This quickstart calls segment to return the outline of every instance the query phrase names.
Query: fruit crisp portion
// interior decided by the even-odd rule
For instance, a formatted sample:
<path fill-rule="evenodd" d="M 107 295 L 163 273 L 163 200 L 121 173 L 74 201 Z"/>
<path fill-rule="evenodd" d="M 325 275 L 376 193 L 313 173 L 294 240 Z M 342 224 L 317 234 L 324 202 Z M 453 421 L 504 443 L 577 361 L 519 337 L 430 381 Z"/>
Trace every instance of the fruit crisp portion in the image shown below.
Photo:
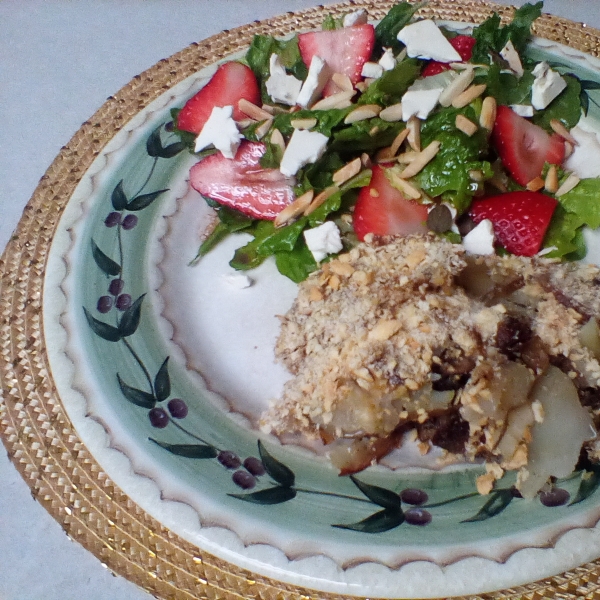
<path fill-rule="evenodd" d="M 574 469 L 583 446 L 588 460 L 600 459 L 600 443 L 596 443 L 594 425 L 600 423 L 600 337 L 595 317 L 600 309 L 600 271 L 596 266 L 560 263 L 539 257 L 467 257 L 462 247 L 428 234 L 397 238 L 368 238 L 365 243 L 329 262 L 300 285 L 298 297 L 283 320 L 275 354 L 294 376 L 285 386 L 282 398 L 263 416 L 263 429 L 279 434 L 293 432 L 322 439 L 331 449 L 332 460 L 345 474 L 361 470 L 400 444 L 406 432 L 412 430 L 425 453 L 432 443 L 450 453 L 486 462 L 486 473 L 478 479 L 478 491 L 487 493 L 506 470 L 519 470 L 518 485 L 524 495 L 533 496 L 551 476 L 564 477 Z"/>

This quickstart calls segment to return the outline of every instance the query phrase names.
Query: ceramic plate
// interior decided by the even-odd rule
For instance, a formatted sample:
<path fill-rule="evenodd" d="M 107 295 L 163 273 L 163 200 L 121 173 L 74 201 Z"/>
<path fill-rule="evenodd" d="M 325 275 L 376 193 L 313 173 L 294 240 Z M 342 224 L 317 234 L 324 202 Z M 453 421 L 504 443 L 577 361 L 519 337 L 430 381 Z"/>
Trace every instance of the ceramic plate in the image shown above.
<path fill-rule="evenodd" d="M 49 368 L 60 401 L 82 445 L 128 501 L 192 550 L 197 564 L 214 560 L 226 574 L 247 573 L 243 590 L 284 588 L 290 593 L 383 597 L 429 597 L 481 593 L 525 584 L 569 570 L 600 556 L 600 489 L 577 474 L 557 484 L 564 492 L 557 503 L 517 498 L 507 480 L 487 497 L 476 494 L 474 480 L 481 470 L 471 466 L 441 467 L 412 451 L 361 472 L 354 478 L 340 477 L 322 454 L 259 432 L 257 417 L 279 393 L 288 374 L 274 361 L 273 348 L 278 331 L 277 316 L 289 309 L 297 288 L 268 262 L 250 273 L 253 284 L 244 290 L 232 285 L 228 260 L 244 238 L 230 238 L 193 267 L 189 264 L 212 217 L 204 201 L 188 186 L 188 170 L 196 159 L 181 148 L 170 129 L 170 112 L 201 88 L 217 66 L 214 62 L 175 84 L 142 109 L 110 139 L 81 177 L 69 198 L 52 240 L 43 278 L 43 330 Z M 587 81 L 600 82 L 600 61 L 571 48 L 538 38 L 531 52 L 536 59 L 547 58 Z M 589 114 L 579 132 L 588 152 L 600 150 L 597 139 L 600 93 L 589 89 Z M 152 547 L 146 566 L 151 573 L 161 548 Z M 401 495 L 403 503 L 391 508 L 389 491 Z M 589 238 L 592 260 L 598 257 L 594 233 Z M 183 567 L 173 560 L 172 568 L 194 573 L 194 564 Z M 196 577 L 197 591 L 212 582 Z M 131 519 L 121 519 L 120 530 L 132 525 Z M 164 569 L 153 576 L 169 581 Z M 302 17 L 285 27 L 303 26 Z"/>

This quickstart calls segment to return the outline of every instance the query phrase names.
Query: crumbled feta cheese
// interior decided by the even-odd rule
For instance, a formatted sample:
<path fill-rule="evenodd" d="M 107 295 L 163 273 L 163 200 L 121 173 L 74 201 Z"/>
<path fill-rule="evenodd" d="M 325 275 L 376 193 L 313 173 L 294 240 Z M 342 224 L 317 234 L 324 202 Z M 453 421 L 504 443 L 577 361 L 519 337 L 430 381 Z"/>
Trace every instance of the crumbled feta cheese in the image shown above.
<path fill-rule="evenodd" d="M 250 287 L 254 283 L 252 279 L 248 276 L 244 274 L 236 273 L 231 273 L 229 274 L 224 274 L 222 277 L 226 284 L 231 288 L 239 290 L 244 289 Z"/>
<path fill-rule="evenodd" d="M 297 104 L 304 108 L 311 106 L 317 99 L 330 78 L 332 74 L 331 70 L 325 61 L 321 58 L 315 55 L 311 60 L 307 76 L 296 99 Z"/>
<path fill-rule="evenodd" d="M 386 71 L 391 70 L 396 66 L 397 62 L 395 57 L 391 48 L 386 48 L 382 56 L 378 62 L 381 67 Z"/>
<path fill-rule="evenodd" d="M 415 57 L 425 59 L 430 59 L 445 63 L 456 62 L 462 62 L 462 58 L 449 42 L 435 23 L 428 19 L 415 22 L 403 28 L 397 35 L 397 39 L 406 45 L 407 53 L 409 57 Z"/>
<path fill-rule="evenodd" d="M 501 57 L 508 63 L 509 67 L 519 78 L 523 76 L 524 70 L 521 62 L 520 57 L 513 44 L 511 40 L 509 40 L 504 47 L 500 52 Z"/>
<path fill-rule="evenodd" d="M 567 170 L 573 172 L 582 179 L 589 178 L 600 177 L 600 141 L 593 127 L 594 122 L 583 117 L 577 126 L 569 131 L 577 142 L 573 152 L 564 165 Z"/>
<path fill-rule="evenodd" d="M 468 254 L 479 255 L 489 255 L 494 254 L 494 243 L 495 239 L 492 222 L 488 219 L 484 219 L 473 229 L 463 237 L 463 245 Z"/>
<path fill-rule="evenodd" d="M 296 174 L 299 169 L 308 164 L 316 162 L 323 154 L 326 148 L 328 141 L 328 137 L 318 132 L 296 129 L 293 133 L 283 155 L 280 165 L 280 172 L 287 176 L 292 176 Z"/>
<path fill-rule="evenodd" d="M 363 25 L 367 23 L 368 19 L 367 13 L 365 9 L 358 9 L 360 10 L 350 13 L 346 14 L 343 19 L 343 27 L 349 27 L 357 25 Z"/>
<path fill-rule="evenodd" d="M 266 90 L 269 95 L 274 101 L 294 107 L 303 82 L 292 75 L 288 75 L 278 55 L 274 53 L 270 57 L 270 76 L 266 81 Z"/>
<path fill-rule="evenodd" d="M 365 62 L 363 65 L 361 75 L 366 78 L 374 79 L 378 79 L 383 74 L 384 70 L 383 66 L 377 63 L 371 62 Z"/>
<path fill-rule="evenodd" d="M 413 89 L 409 88 L 402 98 L 401 102 L 402 106 L 402 118 L 405 122 L 409 120 L 411 116 L 415 115 L 422 120 L 426 119 L 437 104 L 441 94 L 444 88 L 422 89 Z"/>
<path fill-rule="evenodd" d="M 541 110 L 546 108 L 567 86 L 566 81 L 544 61 L 538 64 L 533 71 L 533 74 L 536 78 L 533 83 L 532 88 L 532 104 L 535 109 Z"/>
<path fill-rule="evenodd" d="M 530 105 L 514 104 L 509 106 L 514 112 L 520 116 L 528 118 L 533 117 L 534 113 L 533 106 Z"/>
<path fill-rule="evenodd" d="M 233 112 L 233 106 L 225 106 L 223 107 L 214 107 L 208 119 L 197 137 L 195 141 L 195 152 L 199 152 L 211 144 L 227 158 L 232 159 L 237 151 L 242 137 L 232 116 Z"/>
<path fill-rule="evenodd" d="M 333 221 L 326 221 L 323 224 L 311 229 L 304 230 L 303 234 L 307 245 L 313 256 L 316 262 L 320 262 L 329 254 L 340 252 L 343 248 L 339 229 Z"/>

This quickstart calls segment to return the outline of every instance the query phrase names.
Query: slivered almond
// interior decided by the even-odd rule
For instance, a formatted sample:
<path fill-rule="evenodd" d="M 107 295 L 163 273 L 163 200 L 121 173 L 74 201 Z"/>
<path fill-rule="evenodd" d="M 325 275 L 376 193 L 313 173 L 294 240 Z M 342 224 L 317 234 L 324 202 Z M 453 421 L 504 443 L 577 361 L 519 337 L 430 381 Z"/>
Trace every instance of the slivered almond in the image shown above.
<path fill-rule="evenodd" d="M 366 81 L 360 81 L 355 84 L 354 88 L 362 93 L 365 92 L 368 87 L 368 85 Z"/>
<path fill-rule="evenodd" d="M 248 127 L 257 123 L 257 121 L 253 119 L 249 118 L 245 118 L 247 119 L 243 119 L 236 121 L 236 123 L 239 129 L 242 130 Z"/>
<path fill-rule="evenodd" d="M 419 154 L 419 152 L 415 151 L 408 151 L 401 154 L 396 157 L 397 162 L 401 164 L 408 164 L 414 161 L 415 159 Z"/>
<path fill-rule="evenodd" d="M 370 129 L 369 134 L 372 138 L 373 137 L 378 134 L 380 130 L 379 126 L 375 125 Z"/>
<path fill-rule="evenodd" d="M 452 70 L 463 71 L 467 69 L 471 69 L 480 68 L 488 70 L 490 65 L 459 62 L 452 62 L 447 64 Z"/>
<path fill-rule="evenodd" d="M 379 117 L 383 120 L 387 122 L 396 122 L 402 120 L 402 104 L 398 103 L 389 106 L 385 108 L 379 113 Z"/>
<path fill-rule="evenodd" d="M 567 141 L 565 141 L 565 159 L 566 159 L 571 156 L 574 151 L 574 145 Z"/>
<path fill-rule="evenodd" d="M 559 187 L 558 173 L 556 165 L 550 165 L 545 179 L 544 186 L 546 190 L 551 193 L 555 193 Z"/>
<path fill-rule="evenodd" d="M 406 139 L 410 131 L 406 128 L 399 132 L 393 141 L 390 147 L 390 151 L 394 157 Z"/>
<path fill-rule="evenodd" d="M 552 119 L 550 122 L 550 126 L 554 132 L 561 136 L 565 140 L 569 142 L 574 146 L 577 146 L 578 144 L 577 140 L 573 137 L 569 130 L 557 119 Z"/>
<path fill-rule="evenodd" d="M 467 68 L 456 77 L 442 92 L 438 100 L 440 105 L 445 107 L 449 107 L 457 97 L 467 89 L 473 81 L 475 74 L 474 68 Z"/>
<path fill-rule="evenodd" d="M 441 143 L 438 141 L 432 141 L 400 174 L 401 179 L 409 179 L 417 174 L 435 157 L 441 147 Z"/>
<path fill-rule="evenodd" d="M 306 209 L 310 204 L 314 196 L 314 190 L 310 190 L 297 198 L 290 204 L 283 209 L 276 217 L 274 221 L 274 226 L 278 227 L 282 226 L 299 217 Z"/>
<path fill-rule="evenodd" d="M 580 178 L 572 172 L 567 178 L 555 193 L 556 196 L 559 197 L 565 194 L 575 188 L 580 182 Z"/>
<path fill-rule="evenodd" d="M 345 91 L 349 91 L 353 90 L 353 85 L 350 79 L 347 75 L 339 73 L 334 73 L 331 78 L 334 84 L 338 86 L 341 90 Z"/>
<path fill-rule="evenodd" d="M 239 110 L 251 118 L 260 121 L 271 118 L 272 114 L 247 100 L 243 98 L 239 100 L 238 105 Z"/>
<path fill-rule="evenodd" d="M 357 158 L 352 161 L 348 163 L 334 173 L 332 178 L 334 183 L 337 185 L 340 185 L 347 181 L 356 175 L 361 171 L 362 167 L 362 163 L 360 158 Z"/>
<path fill-rule="evenodd" d="M 455 108 L 462 108 L 468 105 L 474 100 L 483 94 L 486 89 L 486 84 L 481 84 L 479 85 L 472 85 L 465 90 L 456 97 L 454 99 L 451 104 Z"/>
<path fill-rule="evenodd" d="M 374 158 L 376 163 L 382 163 L 391 162 L 395 160 L 395 158 L 391 148 L 391 146 L 385 147 L 379 150 L 376 154 Z"/>
<path fill-rule="evenodd" d="M 271 105 L 265 104 L 263 104 L 261 108 L 265 111 L 272 115 L 276 114 L 275 113 L 275 107 Z"/>
<path fill-rule="evenodd" d="M 371 157 L 366 153 L 362 153 L 360 158 L 362 163 L 363 167 L 368 169 L 371 168 L 372 164 Z"/>
<path fill-rule="evenodd" d="M 331 196 L 339 191 L 339 187 L 336 185 L 332 185 L 327 188 L 318 194 L 304 211 L 304 215 L 307 216 L 309 215 L 320 206 Z"/>
<path fill-rule="evenodd" d="M 381 107 L 374 104 L 368 105 L 362 105 L 351 111 L 345 118 L 344 123 L 347 124 L 369 119 L 376 117 L 381 111 Z"/>
<path fill-rule="evenodd" d="M 271 134 L 270 141 L 272 144 L 277 145 L 284 153 L 286 147 L 284 138 L 279 129 L 273 129 Z"/>
<path fill-rule="evenodd" d="M 295 119 L 290 121 L 290 125 L 295 129 L 304 130 L 308 130 L 314 127 L 317 123 L 317 118 L 301 118 L 299 119 Z"/>
<path fill-rule="evenodd" d="M 407 139 L 407 140 L 411 148 L 419 153 L 421 150 L 421 141 L 420 128 L 421 124 L 419 119 L 414 115 L 409 118 L 406 128 L 410 130 Z"/>
<path fill-rule="evenodd" d="M 270 117 L 257 127 L 255 131 L 255 135 L 259 140 L 267 134 L 271 127 L 273 123 L 273 117 Z"/>
<path fill-rule="evenodd" d="M 538 191 L 543 188 L 545 184 L 544 180 L 540 177 L 537 177 L 532 180 L 526 184 L 526 189 L 530 191 Z"/>
<path fill-rule="evenodd" d="M 473 122 L 463 115 L 457 114 L 455 121 L 455 125 L 457 129 L 458 129 L 470 137 L 478 130 L 478 126 Z"/>
<path fill-rule="evenodd" d="M 497 109 L 497 102 L 493 96 L 488 96 L 483 100 L 482 105 L 480 117 L 480 126 L 488 131 L 492 130 L 496 119 Z"/>
<path fill-rule="evenodd" d="M 391 177 L 393 186 L 403 193 L 403 194 L 407 199 L 414 200 L 420 199 L 422 195 L 421 191 L 404 179 L 403 179 L 392 169 L 387 171 L 389 177 Z"/>
<path fill-rule="evenodd" d="M 349 91 L 345 91 L 333 94 L 316 102 L 311 108 L 311 110 L 327 110 L 335 108 L 345 108 L 351 105 L 351 99 L 357 93 L 354 89 Z"/>

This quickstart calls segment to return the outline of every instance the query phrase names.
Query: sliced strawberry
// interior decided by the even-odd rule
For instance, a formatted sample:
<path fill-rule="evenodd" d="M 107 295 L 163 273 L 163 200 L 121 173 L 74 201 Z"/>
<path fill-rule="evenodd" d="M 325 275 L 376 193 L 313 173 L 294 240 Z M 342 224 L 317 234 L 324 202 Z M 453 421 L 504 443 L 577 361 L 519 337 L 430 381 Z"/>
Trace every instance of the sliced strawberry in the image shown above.
<path fill-rule="evenodd" d="M 260 159 L 267 149 L 263 143 L 243 141 L 233 159 L 227 159 L 220 153 L 209 155 L 190 169 L 190 182 L 193 188 L 205 196 L 228 207 L 233 208 L 251 217 L 268 220 L 273 220 L 281 210 L 294 200 L 294 193 L 288 179 L 277 169 L 263 169 L 260 165 Z"/>
<path fill-rule="evenodd" d="M 360 241 L 364 240 L 365 234 L 372 233 L 379 235 L 408 235 L 414 233 L 423 233 L 427 231 L 426 221 L 428 212 L 427 207 L 411 200 L 407 200 L 401 192 L 392 186 L 388 180 L 382 167 L 374 165 L 370 185 L 361 189 L 355 206 L 353 218 L 353 227 Z"/>
<path fill-rule="evenodd" d="M 247 66 L 237 62 L 227 62 L 220 66 L 210 80 L 198 93 L 188 100 L 178 115 L 177 128 L 194 133 L 199 133 L 209 117 L 214 107 L 233 106 L 233 118 L 237 120 L 246 117 L 238 108 L 239 99 L 245 99 L 255 104 L 260 103 L 260 90 L 255 76 L 252 70 Z"/>
<path fill-rule="evenodd" d="M 492 222 L 495 236 L 505 249 L 514 254 L 524 256 L 533 256 L 540 250 L 543 239 L 557 204 L 557 200 L 539 192 L 517 191 L 474 201 L 470 210 L 470 216 L 477 223 L 487 218 Z"/>
<path fill-rule="evenodd" d="M 549 135 L 545 130 L 517 114 L 510 108 L 506 106 L 498 106 L 497 115 L 492 134 L 492 140 L 504 166 L 519 185 L 525 186 L 531 181 L 541 175 L 545 162 L 553 164 L 560 164 L 564 160 L 565 154 L 564 140 L 557 134 Z"/>
<path fill-rule="evenodd" d="M 314 55 L 318 56 L 325 61 L 333 72 L 347 75 L 354 85 L 360 80 L 363 66 L 370 58 L 373 50 L 375 39 L 375 29 L 370 23 L 333 30 L 327 30 L 303 33 L 298 36 L 299 49 L 304 63 L 309 66 Z M 323 96 L 327 96 L 342 90 L 330 80 L 323 91 Z"/>
<path fill-rule="evenodd" d="M 449 40 L 451 44 L 460 55 L 463 61 L 466 62 L 470 60 L 472 56 L 473 50 L 476 40 L 472 36 L 464 35 L 458 35 Z M 451 68 L 448 64 L 435 61 L 430 61 L 425 67 L 421 73 L 422 77 L 426 77 L 436 75 Z"/>

